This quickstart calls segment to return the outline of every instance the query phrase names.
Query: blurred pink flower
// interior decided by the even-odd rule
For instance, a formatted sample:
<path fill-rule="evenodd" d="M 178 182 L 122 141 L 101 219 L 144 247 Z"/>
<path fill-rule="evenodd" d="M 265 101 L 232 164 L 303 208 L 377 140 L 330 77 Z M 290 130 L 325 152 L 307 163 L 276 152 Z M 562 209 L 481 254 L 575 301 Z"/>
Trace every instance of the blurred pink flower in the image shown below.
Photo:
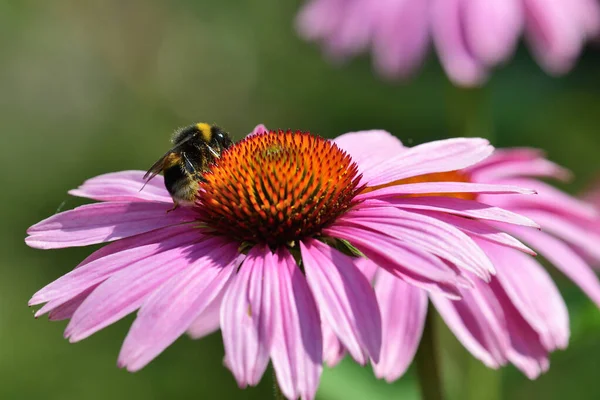
<path fill-rule="evenodd" d="M 481 84 L 486 78 L 491 68 L 510 58 L 522 34 L 526 37 L 539 64 L 550 74 L 563 74 L 573 66 L 586 40 L 600 32 L 600 5 L 595 0 L 379 0 L 310 0 L 298 14 L 297 24 L 300 35 L 308 40 L 321 42 L 327 55 L 336 60 L 345 59 L 368 49 L 372 50 L 376 70 L 385 77 L 392 78 L 396 77 L 405 78 L 415 71 L 424 59 L 431 38 L 437 50 L 441 63 L 452 81 L 457 84 L 468 86 Z"/>
<path fill-rule="evenodd" d="M 359 363 L 380 359 L 382 336 L 380 312 L 375 292 L 364 274 L 374 267 L 384 269 L 408 288 L 416 287 L 457 299 L 464 288 L 476 285 L 474 277 L 489 280 L 495 269 L 483 252 L 465 232 L 464 224 L 483 225 L 483 220 L 535 227 L 530 219 L 471 200 L 430 204 L 428 193 L 460 193 L 469 198 L 479 194 L 532 193 L 515 187 L 453 181 L 393 185 L 394 181 L 405 180 L 415 176 L 467 168 L 489 156 L 494 151 L 485 139 L 454 139 L 428 143 L 376 158 L 366 150 L 362 134 L 346 134 L 336 141 L 358 158 L 353 159 L 332 142 L 309 134 L 278 131 L 265 132 L 259 125 L 253 134 L 231 147 L 204 176 L 195 206 L 168 211 L 174 205 L 158 176 L 142 190 L 144 171 L 124 171 L 91 178 L 70 194 L 101 201 L 51 216 L 28 229 L 27 245 L 43 249 L 61 248 L 111 242 L 85 259 L 77 268 L 35 293 L 29 305 L 45 304 L 35 315 L 49 314 L 50 320 L 71 319 L 64 334 L 75 343 L 139 309 L 137 316 L 123 344 L 118 363 L 132 372 L 141 369 L 186 331 L 197 339 L 221 328 L 225 350 L 225 362 L 241 387 L 258 384 L 271 358 L 281 389 L 287 398 L 314 398 L 321 372 L 325 346 L 325 358 L 336 341 Z M 496 232 L 489 240 L 522 248 L 512 237 Z M 371 144 L 385 147 L 389 135 L 376 132 L 370 134 Z M 411 197 L 407 204 L 393 203 L 398 195 Z M 347 255 L 357 249 L 370 259 Z"/>
<path fill-rule="evenodd" d="M 570 177 L 567 171 L 544 158 L 540 151 L 529 149 L 497 150 L 491 157 L 472 167 L 454 173 L 465 181 L 489 184 L 514 185 L 533 188 L 538 192 L 538 196 L 498 196 L 476 195 L 477 201 L 530 217 L 541 225 L 543 231 L 480 221 L 475 221 L 460 215 L 439 215 L 440 206 L 452 204 L 454 209 L 461 207 L 469 208 L 464 199 L 438 196 L 420 199 L 419 205 L 412 199 L 387 199 L 389 203 L 411 207 L 420 214 L 441 219 L 461 229 L 471 237 L 486 254 L 496 268 L 497 274 L 489 284 L 473 279 L 475 289 L 462 290 L 462 300 L 454 301 L 410 286 L 373 266 L 367 276 L 374 279 L 376 292 L 382 316 L 383 338 L 381 356 L 378 362 L 373 362 L 376 375 L 391 382 L 402 376 L 412 361 L 420 340 L 425 321 L 428 296 L 448 326 L 465 347 L 488 367 L 497 368 L 511 361 L 532 380 L 549 367 L 548 352 L 568 346 L 569 326 L 567 310 L 562 298 L 550 276 L 534 258 L 524 253 L 522 245 L 501 231 L 506 231 L 529 244 L 578 285 L 596 304 L 600 307 L 600 281 L 578 252 L 600 260 L 600 237 L 583 229 L 585 224 L 595 220 L 597 213 L 590 205 L 561 192 L 537 179 L 550 177 L 564 179 Z M 401 142 L 389 135 L 389 139 L 380 150 L 380 157 L 384 157 L 391 152 L 402 153 Z M 343 357 L 343 346 L 333 340 L 330 358 L 326 360 L 331 366 Z M 423 182 L 452 178 L 452 173 L 420 176 L 412 179 Z M 348 152 L 355 158 L 361 149 L 353 149 Z"/>

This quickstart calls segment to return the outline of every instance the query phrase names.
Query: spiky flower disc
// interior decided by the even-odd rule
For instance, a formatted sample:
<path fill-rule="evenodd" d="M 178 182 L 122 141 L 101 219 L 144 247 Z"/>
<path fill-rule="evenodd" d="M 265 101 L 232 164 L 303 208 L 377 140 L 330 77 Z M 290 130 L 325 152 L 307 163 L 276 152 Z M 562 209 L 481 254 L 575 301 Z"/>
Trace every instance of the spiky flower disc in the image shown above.
<path fill-rule="evenodd" d="M 332 142 L 305 132 L 278 130 L 250 136 L 235 145 L 225 153 L 205 176 L 206 181 L 201 186 L 198 197 L 201 213 L 200 220 L 216 232 L 242 241 L 275 245 L 288 243 L 317 234 L 326 226 L 351 207 L 353 199 L 357 193 L 360 176 L 356 165 L 349 156 Z"/>

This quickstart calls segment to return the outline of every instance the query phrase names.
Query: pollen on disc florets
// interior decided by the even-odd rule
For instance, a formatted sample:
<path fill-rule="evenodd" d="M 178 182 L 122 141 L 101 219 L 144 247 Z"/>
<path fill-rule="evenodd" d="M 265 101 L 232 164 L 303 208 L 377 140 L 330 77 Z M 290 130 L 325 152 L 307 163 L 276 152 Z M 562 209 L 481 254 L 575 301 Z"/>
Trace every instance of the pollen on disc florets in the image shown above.
<path fill-rule="evenodd" d="M 197 203 L 200 221 L 215 233 L 225 235 L 240 241 L 278 245 L 290 243 L 308 236 L 318 235 L 320 231 L 353 205 L 353 199 L 359 190 L 358 186 L 360 178 L 356 165 L 349 156 L 332 142 L 305 132 L 280 130 L 253 135 L 237 143 L 225 152 L 204 176 L 205 181 L 200 184 Z"/>

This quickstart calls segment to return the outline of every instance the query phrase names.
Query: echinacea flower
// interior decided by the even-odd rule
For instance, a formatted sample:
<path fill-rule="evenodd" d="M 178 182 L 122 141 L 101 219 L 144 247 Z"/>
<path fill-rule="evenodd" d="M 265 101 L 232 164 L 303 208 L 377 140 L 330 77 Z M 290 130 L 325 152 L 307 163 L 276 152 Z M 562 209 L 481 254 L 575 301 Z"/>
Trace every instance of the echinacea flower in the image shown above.
<path fill-rule="evenodd" d="M 173 203 L 158 177 L 142 188 L 144 171 L 124 171 L 91 178 L 70 194 L 101 201 L 51 216 L 28 229 L 27 245 L 44 249 L 71 247 L 112 242 L 89 256 L 72 271 L 43 288 L 32 297 L 30 305 L 45 304 L 35 315 L 49 314 L 50 320 L 70 319 L 64 335 L 75 343 L 139 309 L 137 316 L 125 340 L 117 362 L 132 372 L 141 369 L 186 331 L 195 339 L 221 329 L 225 351 L 225 363 L 241 387 L 258 384 L 271 359 L 282 392 L 289 398 L 314 398 L 329 342 L 337 339 L 358 363 L 381 359 L 382 324 L 376 294 L 365 274 L 378 267 L 409 285 L 457 299 L 463 289 L 476 284 L 471 276 L 489 280 L 495 269 L 479 246 L 452 220 L 461 215 L 476 228 L 486 220 L 526 226 L 536 225 L 528 218 L 469 199 L 459 204 L 430 204 L 429 193 L 463 193 L 467 198 L 482 194 L 533 193 L 516 187 L 455 181 L 395 185 L 391 183 L 430 173 L 441 173 L 467 168 L 488 157 L 494 151 L 486 140 L 461 138 L 428 143 L 399 153 L 395 150 L 380 158 L 359 149 L 384 144 L 390 135 L 375 130 L 366 134 L 351 133 L 331 141 L 303 132 L 267 131 L 259 125 L 253 134 L 229 148 L 204 176 L 195 205 L 171 210 Z M 490 241 L 515 245 L 516 240 L 502 233 L 489 234 Z M 401 195 L 411 200 L 405 204 L 388 201 Z M 358 155 L 355 160 L 339 147 Z M 419 209 L 420 205 L 432 211 L 429 215 Z"/>
<path fill-rule="evenodd" d="M 492 156 L 472 167 L 442 174 L 427 174 L 412 178 L 411 182 L 437 182 L 445 180 L 530 187 L 537 191 L 538 196 L 489 196 L 482 194 L 447 193 L 415 201 L 411 198 L 398 198 L 388 201 L 409 206 L 423 215 L 440 218 L 464 231 L 487 255 L 496 269 L 496 274 L 488 285 L 473 278 L 475 288 L 461 289 L 462 298 L 458 302 L 408 285 L 382 269 L 371 272 L 382 316 L 383 338 L 380 361 L 373 360 L 375 375 L 392 382 L 404 374 L 415 354 L 425 323 L 429 298 L 447 325 L 465 347 L 488 367 L 497 368 L 510 362 L 532 379 L 549 368 L 548 354 L 557 349 L 564 349 L 569 343 L 569 322 L 566 306 L 551 277 L 531 255 L 532 251 L 516 242 L 494 240 L 500 229 L 525 242 L 551 262 L 582 289 L 600 307 L 600 282 L 580 253 L 600 261 L 600 236 L 584 229 L 597 218 L 597 213 L 591 205 L 576 199 L 542 182 L 537 178 L 569 178 L 567 171 L 544 158 L 542 152 L 531 149 L 497 150 Z M 474 200 L 527 216 L 540 224 L 542 230 L 472 220 L 460 215 L 439 215 L 441 206 L 451 205 L 455 209 Z M 392 152 L 400 153 L 409 150 L 390 135 L 390 139 L 379 149 L 381 158 Z M 331 366 L 343 357 L 343 346 L 335 341 L 330 345 L 338 351 L 328 360 Z M 351 156 L 360 157 L 360 148 L 348 149 Z M 376 150 L 372 148 L 369 152 L 373 157 Z"/>
<path fill-rule="evenodd" d="M 572 67 L 587 39 L 600 33 L 600 6 L 596 0 L 490 0 L 486 1 L 474 0 L 310 0 L 298 14 L 298 30 L 305 39 L 322 42 L 327 54 L 334 59 L 344 59 L 371 48 L 373 54 L 375 69 L 386 77 L 407 77 L 419 67 L 427 52 L 430 38 L 432 38 L 442 64 L 450 78 L 457 84 L 469 86 L 483 83 L 490 69 L 511 57 L 521 35 L 525 35 L 539 64 L 552 75 L 566 72 Z"/>

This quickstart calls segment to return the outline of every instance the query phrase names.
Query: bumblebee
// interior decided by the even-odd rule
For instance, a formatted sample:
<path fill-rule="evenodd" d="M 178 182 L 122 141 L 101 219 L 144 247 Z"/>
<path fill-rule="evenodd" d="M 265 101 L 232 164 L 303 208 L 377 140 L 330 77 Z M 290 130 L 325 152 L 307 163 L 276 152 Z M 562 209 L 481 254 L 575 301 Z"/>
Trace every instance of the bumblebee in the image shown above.
<path fill-rule="evenodd" d="M 144 176 L 146 183 L 162 172 L 164 177 L 165 186 L 172 198 L 176 207 L 180 205 L 193 205 L 199 186 L 199 182 L 204 180 L 203 175 L 214 161 L 219 158 L 223 151 L 230 147 L 233 143 L 228 133 L 216 126 L 205 123 L 198 123 L 176 131 L 171 140 L 173 147 L 157 161 L 151 167 Z"/>

